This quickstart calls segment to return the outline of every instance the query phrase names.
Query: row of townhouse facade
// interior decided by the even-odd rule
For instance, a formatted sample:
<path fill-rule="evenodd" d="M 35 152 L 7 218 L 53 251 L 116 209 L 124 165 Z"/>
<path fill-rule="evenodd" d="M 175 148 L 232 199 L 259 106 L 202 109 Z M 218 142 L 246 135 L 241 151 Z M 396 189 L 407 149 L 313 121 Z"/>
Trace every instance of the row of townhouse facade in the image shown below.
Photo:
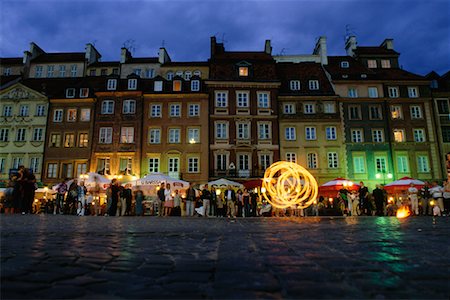
<path fill-rule="evenodd" d="M 273 56 L 270 41 L 266 41 L 263 51 L 229 51 L 212 36 L 210 59 L 204 62 L 172 62 L 165 48 L 161 48 L 157 57 L 134 58 L 127 49 L 121 49 L 120 62 L 102 62 L 100 53 L 89 43 L 84 53 L 47 53 L 32 42 L 21 63 L 18 58 L 1 58 L 0 175 L 6 181 L 10 171 L 22 164 L 31 168 L 39 180 L 48 185 L 92 171 L 112 178 L 118 176 L 126 181 L 154 172 L 161 172 L 190 182 L 202 182 L 221 177 L 249 180 L 263 177 L 265 169 L 277 160 L 293 161 L 305 166 L 321 183 L 342 176 L 372 184 L 408 176 L 428 180 L 447 177 L 450 135 L 449 108 L 449 73 L 441 76 L 433 72 L 424 77 L 399 69 L 398 54 L 393 48 L 393 41 L 388 39 L 376 47 L 358 47 L 354 36 L 346 40 L 346 56 L 327 56 L 325 36 L 319 39 L 311 55 Z"/>

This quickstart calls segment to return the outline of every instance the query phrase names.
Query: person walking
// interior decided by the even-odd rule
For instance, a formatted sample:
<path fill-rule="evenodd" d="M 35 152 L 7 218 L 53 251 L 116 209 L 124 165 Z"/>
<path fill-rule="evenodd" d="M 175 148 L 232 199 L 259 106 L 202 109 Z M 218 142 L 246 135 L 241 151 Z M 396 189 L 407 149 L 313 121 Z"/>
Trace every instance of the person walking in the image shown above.
<path fill-rule="evenodd" d="M 192 183 L 190 183 L 190 185 L 188 189 L 186 191 L 186 216 L 191 217 L 194 215 L 194 205 L 196 198 L 196 193 Z"/>
<path fill-rule="evenodd" d="M 66 177 L 65 179 L 61 181 L 58 185 L 56 189 L 57 192 L 56 197 L 56 205 L 54 206 L 54 210 L 53 214 L 56 215 L 57 213 L 59 214 L 63 214 L 64 201 L 65 195 L 68 190 L 67 184 L 66 183 L 68 179 Z"/>
<path fill-rule="evenodd" d="M 79 216 L 83 216 L 85 215 L 86 203 L 86 199 L 87 189 L 84 184 L 84 181 L 81 181 L 79 186 L 77 188 L 77 215 Z"/>
<path fill-rule="evenodd" d="M 414 183 L 411 183 L 410 186 L 407 191 L 408 192 L 408 196 L 410 200 L 411 205 L 411 209 L 415 214 L 416 216 L 419 215 L 418 195 L 419 190 L 415 187 Z"/>
<path fill-rule="evenodd" d="M 163 216 L 164 214 L 165 196 L 165 184 L 163 183 L 162 182 L 158 191 L 157 190 L 158 204 L 158 216 Z"/>
<path fill-rule="evenodd" d="M 203 189 L 201 193 L 201 197 L 203 204 L 204 215 L 205 217 L 209 217 L 209 213 L 211 202 L 211 194 L 208 188 L 208 184 L 205 184 Z"/>
<path fill-rule="evenodd" d="M 228 218 L 233 217 L 231 218 L 236 218 L 235 213 L 235 209 L 236 195 L 234 191 L 235 190 L 232 190 L 230 185 L 229 184 L 227 190 L 225 190 L 224 195 L 227 205 L 227 216 Z"/>
<path fill-rule="evenodd" d="M 73 179 L 73 180 L 68 189 L 68 193 L 66 198 L 65 213 L 70 215 L 74 215 L 76 214 L 78 190 L 78 184 L 77 179 Z"/>
<path fill-rule="evenodd" d="M 385 197 L 384 193 L 379 184 L 377 184 L 375 189 L 373 190 L 372 194 L 374 198 L 376 210 L 376 215 L 379 216 L 383 216 L 384 214 L 384 203 Z"/>

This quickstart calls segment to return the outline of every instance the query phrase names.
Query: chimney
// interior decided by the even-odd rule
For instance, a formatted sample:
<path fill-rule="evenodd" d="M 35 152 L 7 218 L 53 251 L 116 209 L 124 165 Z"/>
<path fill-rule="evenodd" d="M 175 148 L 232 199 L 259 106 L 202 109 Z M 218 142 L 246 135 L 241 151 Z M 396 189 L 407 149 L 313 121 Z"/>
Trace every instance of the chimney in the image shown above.
<path fill-rule="evenodd" d="M 272 53 L 271 41 L 269 40 L 265 40 L 265 47 L 264 52 L 267 54 L 271 55 Z"/>
<path fill-rule="evenodd" d="M 164 64 L 171 61 L 171 59 L 167 51 L 164 47 L 161 47 L 159 51 L 159 56 L 158 60 L 160 64 Z"/>
<path fill-rule="evenodd" d="M 348 56 L 354 56 L 354 50 L 356 49 L 357 45 L 356 36 L 349 36 L 346 41 L 345 46 L 346 51 Z"/>
<path fill-rule="evenodd" d="M 127 62 L 131 57 L 132 59 L 132 56 L 128 49 L 123 47 L 122 49 L 121 47 L 121 56 L 120 63 L 122 63 L 122 64 Z"/>
<path fill-rule="evenodd" d="M 29 71 L 31 60 L 32 55 L 31 52 L 27 51 L 24 51 L 23 60 L 23 74 L 24 78 L 28 78 L 29 76 Z"/>
<path fill-rule="evenodd" d="M 31 59 L 33 59 L 40 55 L 45 53 L 45 51 L 40 48 L 36 43 L 32 42 L 30 44 L 30 51 L 29 51 L 31 54 Z"/>
<path fill-rule="evenodd" d="M 98 61 L 101 57 L 100 53 L 97 50 L 91 43 L 87 43 L 85 49 L 85 58 L 87 62 L 88 66 L 89 65 Z"/>
<path fill-rule="evenodd" d="M 385 39 L 381 45 L 381 47 L 384 47 L 385 49 L 392 50 L 394 49 L 393 43 L 393 39 L 388 38 L 386 39 Z"/>
<path fill-rule="evenodd" d="M 216 37 L 214 36 L 213 35 L 210 39 L 210 55 L 212 59 L 216 53 Z"/>
<path fill-rule="evenodd" d="M 315 48 L 313 52 L 314 55 L 318 55 L 320 56 L 320 60 L 322 65 L 326 65 L 328 64 L 327 49 L 326 36 L 321 36 L 317 42 L 316 43 Z"/>

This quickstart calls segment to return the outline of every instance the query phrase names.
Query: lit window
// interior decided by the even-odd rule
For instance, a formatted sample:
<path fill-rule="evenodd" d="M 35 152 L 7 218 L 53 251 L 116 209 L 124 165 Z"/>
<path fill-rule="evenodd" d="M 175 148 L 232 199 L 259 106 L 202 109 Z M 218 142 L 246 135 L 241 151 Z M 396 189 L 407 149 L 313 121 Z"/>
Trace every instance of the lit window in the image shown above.
<path fill-rule="evenodd" d="M 49 147 L 53 148 L 56 147 L 60 147 L 61 141 L 61 135 L 58 133 L 52 133 L 50 136 L 50 143 Z"/>
<path fill-rule="evenodd" d="M 239 67 L 239 76 L 243 77 L 247 77 L 249 74 L 249 72 L 248 67 Z"/>
<path fill-rule="evenodd" d="M 86 121 L 90 121 L 90 117 L 91 109 L 89 108 L 82 108 L 80 112 L 80 121 L 84 122 Z"/>
<path fill-rule="evenodd" d="M 200 141 L 200 129 L 196 128 L 188 128 L 188 142 L 192 144 L 201 142 Z"/>
<path fill-rule="evenodd" d="M 394 137 L 394 141 L 397 142 L 405 142 L 406 140 L 405 133 L 404 129 L 394 129 L 393 131 Z"/>
<path fill-rule="evenodd" d="M 134 143 L 134 127 L 122 127 L 121 130 L 121 134 L 120 143 Z"/>
<path fill-rule="evenodd" d="M 120 170 L 121 174 L 128 175 L 132 174 L 132 163 L 133 161 L 131 157 L 121 157 L 119 163 L 119 172 Z"/>
<path fill-rule="evenodd" d="M 403 119 L 402 107 L 399 105 L 394 105 L 396 106 L 391 106 L 391 118 L 394 120 L 399 119 Z"/>
<path fill-rule="evenodd" d="M 347 61 L 342 61 L 341 64 L 341 68 L 349 68 L 349 62 Z"/>
<path fill-rule="evenodd" d="M 182 84 L 180 80 L 176 80 L 174 81 L 173 82 L 173 91 L 181 91 L 181 88 Z"/>
<path fill-rule="evenodd" d="M 390 60 L 381 60 L 381 67 L 384 68 L 391 68 L 391 64 Z"/>
<path fill-rule="evenodd" d="M 75 134 L 73 133 L 66 133 L 64 136 L 64 147 L 69 148 L 74 147 L 75 145 Z"/>
<path fill-rule="evenodd" d="M 369 60 L 367 61 L 368 67 L 369 68 L 377 68 L 377 61 L 375 60 Z"/>
<path fill-rule="evenodd" d="M 80 133 L 79 136 L 78 142 L 78 146 L 81 148 L 87 148 L 88 146 L 89 139 L 88 138 L 88 133 Z"/>
<path fill-rule="evenodd" d="M 67 121 L 70 122 L 76 122 L 77 116 L 77 109 L 68 109 L 67 112 Z"/>
<path fill-rule="evenodd" d="M 97 173 L 104 175 L 110 175 L 110 158 L 98 158 L 97 161 Z"/>

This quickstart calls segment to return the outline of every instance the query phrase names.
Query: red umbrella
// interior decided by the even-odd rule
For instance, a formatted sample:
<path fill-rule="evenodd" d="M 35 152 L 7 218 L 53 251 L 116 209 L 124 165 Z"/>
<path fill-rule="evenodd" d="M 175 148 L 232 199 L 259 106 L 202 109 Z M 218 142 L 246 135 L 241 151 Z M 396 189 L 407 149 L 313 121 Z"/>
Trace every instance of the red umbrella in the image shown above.
<path fill-rule="evenodd" d="M 413 183 L 417 189 L 421 189 L 424 185 L 425 183 L 422 181 L 412 178 L 408 177 L 404 177 L 400 179 L 385 185 L 384 189 L 390 193 L 394 193 L 404 191 L 408 189 L 410 187 L 411 183 Z"/>
<path fill-rule="evenodd" d="M 319 194 L 322 195 L 326 194 L 330 194 L 334 195 L 335 194 L 340 190 L 346 188 L 344 189 L 351 190 L 358 190 L 360 186 L 359 184 L 354 183 L 351 181 L 344 178 L 337 178 L 335 179 L 330 181 L 323 184 L 323 185 L 319 186 Z"/>

